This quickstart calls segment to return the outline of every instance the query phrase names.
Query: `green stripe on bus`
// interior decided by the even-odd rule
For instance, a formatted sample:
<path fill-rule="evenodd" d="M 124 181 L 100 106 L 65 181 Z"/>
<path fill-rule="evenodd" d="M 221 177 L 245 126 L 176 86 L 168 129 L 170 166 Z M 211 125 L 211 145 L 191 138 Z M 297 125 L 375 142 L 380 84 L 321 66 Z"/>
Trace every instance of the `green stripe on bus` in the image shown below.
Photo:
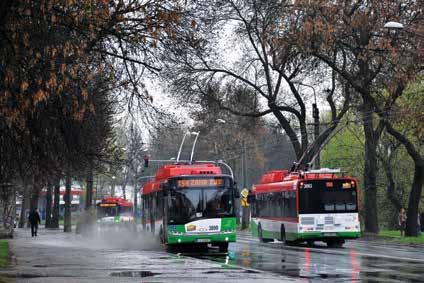
<path fill-rule="evenodd" d="M 221 218 L 221 233 L 207 234 L 186 234 L 185 229 L 185 224 L 175 225 L 169 225 L 168 228 L 172 227 L 173 231 L 169 230 L 167 234 L 167 243 L 170 244 L 193 243 L 200 242 L 206 243 L 211 242 L 236 242 L 236 218 L 232 217 L 233 218 Z M 180 234 L 175 236 L 174 231 Z"/>
<path fill-rule="evenodd" d="M 168 234 L 168 239 L 167 243 L 172 245 L 172 244 L 195 243 L 206 243 L 229 242 L 235 242 L 236 240 L 236 234 L 235 232 L 233 233 L 225 233 L 213 234 L 185 235 L 174 235 Z"/>
<path fill-rule="evenodd" d="M 286 239 L 290 241 L 301 240 L 316 239 L 318 240 L 328 238 L 321 232 L 304 232 L 300 233 L 292 232 L 286 232 Z M 332 237 L 337 237 L 345 239 L 352 239 L 359 238 L 362 234 L 359 232 L 346 231 L 348 232 L 331 232 L 336 234 Z M 276 239 L 281 240 L 280 232 L 276 231 L 269 231 L 263 229 L 262 232 L 263 238 L 268 239 Z M 253 220 L 251 223 L 251 231 L 253 236 L 258 237 L 258 226 Z"/>
<path fill-rule="evenodd" d="M 303 233 L 297 233 L 297 238 L 300 239 L 324 239 L 328 237 L 324 234 L 326 233 L 318 232 L 307 232 Z M 361 233 L 359 232 L 354 232 L 350 231 L 352 232 L 331 232 L 331 234 L 335 234 L 336 235 L 331 237 L 337 237 L 347 239 L 351 238 L 352 240 L 361 236 Z"/>

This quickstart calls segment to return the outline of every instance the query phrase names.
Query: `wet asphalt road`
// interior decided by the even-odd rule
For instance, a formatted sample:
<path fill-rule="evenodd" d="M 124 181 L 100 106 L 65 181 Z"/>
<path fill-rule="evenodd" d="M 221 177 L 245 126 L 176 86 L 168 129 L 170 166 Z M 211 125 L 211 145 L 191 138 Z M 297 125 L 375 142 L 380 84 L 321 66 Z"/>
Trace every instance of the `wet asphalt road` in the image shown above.
<path fill-rule="evenodd" d="M 158 244 L 137 235 L 114 235 L 104 240 L 83 238 L 74 234 L 66 234 L 59 231 L 41 230 L 39 238 L 31 238 L 27 229 L 18 229 L 16 237 L 10 242 L 16 263 L 6 270 L 0 270 L 0 282 L 2 277 L 13 282 L 47 283 L 54 282 L 85 282 L 89 283 L 102 282 L 214 282 L 330 282 L 424 282 L 424 247 L 415 247 L 364 241 L 365 240 L 348 241 L 343 248 L 328 248 L 322 243 L 313 247 L 301 246 L 297 247 L 287 246 L 280 242 L 268 243 L 260 243 L 247 232 L 241 232 L 238 236 L 238 242 L 230 244 L 229 254 L 219 254 L 215 249 L 201 254 L 195 252 L 178 254 L 167 252 Z"/>
<path fill-rule="evenodd" d="M 324 243 L 317 242 L 314 247 L 301 246 L 297 247 L 287 246 L 280 242 L 266 243 L 260 243 L 246 232 L 239 233 L 237 243 L 231 244 L 228 257 L 201 255 L 196 257 L 214 261 L 227 262 L 234 265 L 270 272 L 292 278 L 300 279 L 304 282 L 424 282 L 424 246 L 405 246 L 361 240 L 347 241 L 343 248 L 327 248 Z"/>
<path fill-rule="evenodd" d="M 0 269 L 0 282 L 27 283 L 96 283 L 111 282 L 115 283 L 140 282 L 162 282 L 166 283 L 185 282 L 223 282 L 227 283 L 238 282 L 248 283 L 253 282 L 296 282 L 296 279 L 283 276 L 273 273 L 257 271 L 253 269 L 238 267 L 228 264 L 194 258 L 166 252 L 164 248 L 156 243 L 151 235 L 116 233 L 108 232 L 106 237 L 82 237 L 73 233 L 64 233 L 58 230 L 54 231 L 41 229 L 37 238 L 31 238 L 29 229 L 17 229 L 15 238 L 9 241 L 14 258 L 12 265 L 6 269 Z"/>

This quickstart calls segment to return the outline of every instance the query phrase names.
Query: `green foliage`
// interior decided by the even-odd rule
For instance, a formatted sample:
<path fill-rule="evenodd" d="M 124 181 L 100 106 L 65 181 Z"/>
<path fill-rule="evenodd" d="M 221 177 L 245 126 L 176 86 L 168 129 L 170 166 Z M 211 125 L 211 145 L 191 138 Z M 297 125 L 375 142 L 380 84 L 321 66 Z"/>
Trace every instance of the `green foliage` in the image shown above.
<path fill-rule="evenodd" d="M 421 152 L 424 152 L 422 149 L 423 148 L 424 132 L 424 112 L 422 107 L 424 104 L 424 79 L 420 78 L 414 83 L 408 86 L 403 95 L 397 103 L 397 107 L 394 112 L 393 118 L 398 128 L 400 128 L 408 134 L 408 138 L 412 140 L 416 144 L 421 144 Z"/>
<path fill-rule="evenodd" d="M 398 230 L 382 230 L 384 231 L 380 231 L 379 236 L 386 238 L 388 241 L 401 244 L 418 244 L 423 245 L 424 243 L 424 236 L 423 232 L 419 237 L 401 237 L 400 235 L 400 231 Z"/>
<path fill-rule="evenodd" d="M 343 123 L 343 128 L 338 134 L 333 137 L 321 153 L 321 167 L 340 168 L 347 174 L 356 178 L 361 181 L 363 173 L 364 145 L 364 139 L 362 126 L 351 123 L 347 124 Z"/>
<path fill-rule="evenodd" d="M 9 263 L 9 245 L 7 241 L 5 240 L 0 240 L 0 268 L 6 267 Z"/>

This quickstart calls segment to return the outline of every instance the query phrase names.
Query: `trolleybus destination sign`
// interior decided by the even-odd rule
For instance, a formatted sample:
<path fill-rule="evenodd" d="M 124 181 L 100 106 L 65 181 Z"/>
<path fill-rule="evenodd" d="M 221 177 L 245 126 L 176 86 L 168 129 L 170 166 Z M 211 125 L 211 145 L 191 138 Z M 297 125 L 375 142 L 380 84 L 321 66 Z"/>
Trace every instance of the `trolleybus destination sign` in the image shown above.
<path fill-rule="evenodd" d="M 224 180 L 221 178 L 209 178 L 207 179 L 188 179 L 178 180 L 178 186 L 181 187 L 204 187 L 217 186 L 221 186 L 224 184 Z"/>

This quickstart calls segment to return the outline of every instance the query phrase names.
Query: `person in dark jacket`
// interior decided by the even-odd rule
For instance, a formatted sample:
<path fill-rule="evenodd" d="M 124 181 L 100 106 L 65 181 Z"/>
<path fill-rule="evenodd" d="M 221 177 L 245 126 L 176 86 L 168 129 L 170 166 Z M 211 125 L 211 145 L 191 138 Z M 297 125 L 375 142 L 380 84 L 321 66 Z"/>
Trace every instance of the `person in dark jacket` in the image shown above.
<path fill-rule="evenodd" d="M 31 230 L 32 237 L 37 236 L 38 224 L 40 224 L 41 221 L 40 216 L 36 208 L 35 210 L 31 211 L 28 218 L 29 222 L 30 222 Z"/>

